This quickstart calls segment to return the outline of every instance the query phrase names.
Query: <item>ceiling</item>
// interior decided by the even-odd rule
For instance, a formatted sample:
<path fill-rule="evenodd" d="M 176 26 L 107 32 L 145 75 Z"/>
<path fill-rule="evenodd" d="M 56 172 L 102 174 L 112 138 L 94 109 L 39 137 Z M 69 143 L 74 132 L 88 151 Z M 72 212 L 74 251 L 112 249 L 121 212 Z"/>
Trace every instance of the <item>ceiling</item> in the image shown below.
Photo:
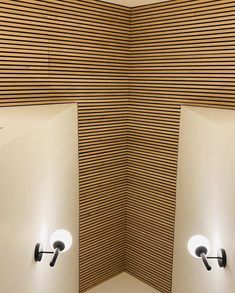
<path fill-rule="evenodd" d="M 134 7 L 144 5 L 155 3 L 170 1 L 168 0 L 101 0 L 103 1 L 111 3 L 113 3 L 121 5 L 130 7 Z"/>

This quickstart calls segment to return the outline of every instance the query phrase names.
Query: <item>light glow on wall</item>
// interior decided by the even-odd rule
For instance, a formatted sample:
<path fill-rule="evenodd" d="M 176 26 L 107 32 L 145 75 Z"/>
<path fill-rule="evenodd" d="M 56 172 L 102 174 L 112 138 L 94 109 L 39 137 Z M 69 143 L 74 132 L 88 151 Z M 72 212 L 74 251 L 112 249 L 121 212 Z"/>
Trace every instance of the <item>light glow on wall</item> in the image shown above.
<path fill-rule="evenodd" d="M 50 245 L 53 250 L 54 248 L 54 246 L 53 246 L 56 241 L 60 241 L 64 243 L 65 247 L 65 248 L 62 252 L 69 250 L 72 245 L 72 237 L 70 233 L 67 230 L 63 229 L 59 229 L 55 231 L 54 231 L 51 236 L 50 239 Z"/>
<path fill-rule="evenodd" d="M 195 252 L 197 248 L 201 246 L 206 247 L 207 251 L 207 254 L 209 254 L 211 247 L 210 248 L 210 243 L 208 239 L 202 235 L 193 235 L 189 240 L 187 245 L 188 249 L 188 250 L 192 256 L 196 258 L 200 258 L 200 256 L 197 256 Z"/>

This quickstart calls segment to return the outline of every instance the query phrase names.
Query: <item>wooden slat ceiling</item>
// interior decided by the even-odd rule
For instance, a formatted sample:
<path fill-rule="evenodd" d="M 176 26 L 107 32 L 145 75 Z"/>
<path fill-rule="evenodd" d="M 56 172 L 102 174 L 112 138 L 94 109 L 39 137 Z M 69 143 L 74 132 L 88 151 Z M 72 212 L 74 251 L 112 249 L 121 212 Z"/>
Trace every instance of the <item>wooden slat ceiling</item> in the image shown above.
<path fill-rule="evenodd" d="M 139 7 L 132 9 L 131 48 L 131 81 L 129 110 L 128 177 L 127 220 L 127 242 L 126 269 L 134 275 L 150 284 L 162 292 L 167 293 L 171 292 L 171 282 L 173 247 L 176 179 L 180 109 L 182 105 L 234 108 L 235 104 L 235 45 L 235 1 L 207 0 L 174 0 L 168 2 Z"/>
<path fill-rule="evenodd" d="M 1 86 L 0 97 L 0 106 L 9 105 L 40 104 L 51 103 L 78 102 L 79 122 L 79 143 L 80 225 L 79 229 L 80 237 L 80 292 L 124 270 L 125 258 L 125 220 L 126 198 L 127 168 L 127 116 L 128 88 L 129 84 L 128 71 L 130 20 L 130 9 L 123 7 L 92 0 L 83 1 L 33 0 L 14 1 L 10 0 L 2 0 L 0 6 L 0 82 Z"/>

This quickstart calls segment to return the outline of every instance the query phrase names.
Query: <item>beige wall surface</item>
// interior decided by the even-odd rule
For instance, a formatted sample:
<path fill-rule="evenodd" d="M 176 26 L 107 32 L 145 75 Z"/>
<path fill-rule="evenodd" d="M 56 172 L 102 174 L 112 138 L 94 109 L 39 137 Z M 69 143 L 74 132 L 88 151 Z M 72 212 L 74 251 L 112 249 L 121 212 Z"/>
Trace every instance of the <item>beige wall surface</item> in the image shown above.
<path fill-rule="evenodd" d="M 234 282 L 235 276 L 235 252 L 234 248 L 235 238 L 234 234 L 235 216 L 234 210 L 235 202 L 234 194 L 235 190 L 235 182 L 234 178 L 235 170 L 235 111 L 227 110 L 210 109 L 193 107 L 183 107 L 181 115 L 179 153 L 177 188 L 176 221 L 173 278 L 173 284 L 172 293 L 199 293 L 203 292 L 212 293 L 220 293 L 222 292 L 231 293 L 235 291 L 235 286 Z M 195 234 L 201 234 L 205 236 L 210 240 L 211 246 L 210 256 L 216 256 L 218 248 L 225 248 L 228 256 L 228 263 L 225 269 L 220 269 L 216 260 L 208 260 L 212 267 L 212 271 L 208 272 L 200 259 L 193 258 L 189 253 L 187 249 L 187 243 L 189 238 Z"/>
<path fill-rule="evenodd" d="M 122 273 L 99 285 L 87 291 L 87 293 L 160 293 L 160 292 L 132 276 L 125 272 Z"/>
<path fill-rule="evenodd" d="M 0 286 L 0 292 L 15 293 L 78 293 L 78 188 L 77 105 L 71 105 L 41 106 L 5 108 L 0 108 L 0 126 L 4 128 L 0 130 L 0 171 L 1 178 L 0 191 L 1 198 L 0 213 L 0 228 L 1 242 L 0 257 L 1 261 L 0 270 L 1 279 Z M 69 230 L 73 237 L 73 246 L 69 251 L 60 255 L 54 269 L 49 266 L 51 255 L 44 256 L 41 263 L 34 263 L 34 248 L 37 242 L 41 242 L 46 250 L 50 249 L 49 244 L 49 238 L 52 232 L 60 227 Z"/>

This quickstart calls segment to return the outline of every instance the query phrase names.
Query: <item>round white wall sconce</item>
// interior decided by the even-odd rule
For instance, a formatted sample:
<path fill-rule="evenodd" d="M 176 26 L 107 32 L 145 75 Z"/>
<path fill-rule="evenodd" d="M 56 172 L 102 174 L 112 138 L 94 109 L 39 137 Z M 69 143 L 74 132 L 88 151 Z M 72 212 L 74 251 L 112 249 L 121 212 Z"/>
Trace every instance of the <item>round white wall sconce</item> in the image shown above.
<path fill-rule="evenodd" d="M 189 240 L 187 245 L 189 253 L 194 257 L 197 258 L 201 258 L 207 270 L 209 271 L 212 269 L 208 262 L 208 259 L 217 259 L 219 266 L 224 268 L 226 267 L 227 259 L 225 250 L 221 248 L 221 249 L 218 250 L 217 257 L 208 257 L 207 255 L 209 254 L 210 250 L 210 243 L 208 239 L 202 235 L 193 235 Z"/>
<path fill-rule="evenodd" d="M 50 244 L 51 248 L 55 251 L 43 251 L 43 247 L 41 243 L 37 243 L 35 249 L 34 254 L 34 258 L 36 262 L 40 262 L 42 260 L 43 254 L 53 254 L 53 257 L 50 263 L 50 265 L 52 268 L 55 264 L 60 252 L 64 252 L 70 249 L 72 245 L 72 237 L 70 233 L 66 230 L 62 229 L 57 229 L 59 230 L 54 231 L 51 236 L 50 239 Z"/>
<path fill-rule="evenodd" d="M 209 240 L 205 237 L 201 235 L 195 235 L 191 237 L 188 242 L 188 249 L 190 253 L 193 257 L 198 258 L 201 256 L 197 254 L 196 251 L 198 247 L 204 247 L 204 252 L 206 256 L 210 251 L 210 249 L 211 249 Z"/>
<path fill-rule="evenodd" d="M 67 230 L 63 229 L 59 229 L 55 231 L 54 231 L 51 236 L 50 239 L 50 245 L 52 249 L 55 249 L 56 243 L 59 241 L 64 243 L 64 249 L 62 251 L 64 252 L 70 249 L 72 245 L 72 237 L 70 233 Z"/>

